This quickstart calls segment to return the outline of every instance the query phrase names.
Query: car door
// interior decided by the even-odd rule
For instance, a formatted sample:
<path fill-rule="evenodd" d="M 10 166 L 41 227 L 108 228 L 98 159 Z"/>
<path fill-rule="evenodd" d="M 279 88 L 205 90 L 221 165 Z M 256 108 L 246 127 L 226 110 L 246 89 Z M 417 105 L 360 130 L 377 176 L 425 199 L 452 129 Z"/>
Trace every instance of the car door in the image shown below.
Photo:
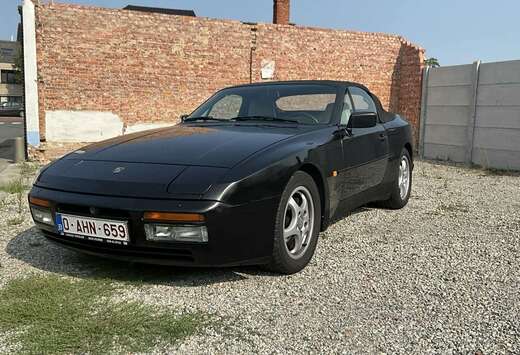
<path fill-rule="evenodd" d="M 385 129 L 378 116 L 377 123 L 373 127 L 356 127 L 356 125 L 352 125 L 352 113 L 376 113 L 379 117 L 379 113 L 376 105 L 370 94 L 361 88 L 354 86 L 350 86 L 345 94 L 344 107 L 341 118 L 341 125 L 346 127 L 348 134 L 344 135 L 342 142 L 343 144 L 343 168 L 342 172 L 343 194 L 343 200 L 376 186 L 382 182 L 384 177 L 388 162 L 388 141 Z"/>

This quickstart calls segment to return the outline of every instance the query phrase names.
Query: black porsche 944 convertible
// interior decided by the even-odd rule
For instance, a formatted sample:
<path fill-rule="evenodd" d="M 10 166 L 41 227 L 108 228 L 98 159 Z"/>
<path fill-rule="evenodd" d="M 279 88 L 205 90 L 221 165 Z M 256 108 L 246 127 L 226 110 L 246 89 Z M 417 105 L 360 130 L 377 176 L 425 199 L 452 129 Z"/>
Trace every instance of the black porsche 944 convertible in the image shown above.
<path fill-rule="evenodd" d="M 413 164 L 411 127 L 404 119 L 383 109 L 379 100 L 364 86 L 349 82 L 317 81 L 294 81 L 254 84 L 226 88 L 216 93 L 177 125 L 118 137 L 74 151 L 44 168 L 35 182 L 28 197 L 34 222 L 50 240 L 66 247 L 99 256 L 145 263 L 191 266 L 222 266 L 261 264 L 281 273 L 295 273 L 306 266 L 314 254 L 319 234 L 331 223 L 364 204 L 376 202 L 387 208 L 398 209 L 406 205 L 410 196 Z"/>

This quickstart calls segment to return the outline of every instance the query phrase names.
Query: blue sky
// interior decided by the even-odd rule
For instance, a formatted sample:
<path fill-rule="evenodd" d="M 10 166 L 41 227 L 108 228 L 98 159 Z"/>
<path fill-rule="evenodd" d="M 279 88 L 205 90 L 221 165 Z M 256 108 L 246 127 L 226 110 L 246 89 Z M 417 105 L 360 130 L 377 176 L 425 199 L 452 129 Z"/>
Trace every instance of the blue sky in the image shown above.
<path fill-rule="evenodd" d="M 515 59 L 520 59 L 520 28 L 519 24 L 520 0 L 497 0 L 493 1 L 475 0 L 362 0 L 292 0 L 291 22 L 302 25 L 375 32 L 382 32 L 399 34 L 427 50 L 427 56 L 437 57 L 442 65 L 460 64 L 469 63 L 477 59 L 487 62 Z M 187 9 L 194 9 L 199 16 L 218 18 L 226 18 L 256 22 L 272 22 L 272 0 L 71 0 L 58 0 L 56 1 L 108 7 L 123 7 L 128 4 Z M 17 5 L 22 1 L 16 0 L 0 0 L 0 39 L 10 39 L 11 35 L 15 35 L 18 20 Z"/>

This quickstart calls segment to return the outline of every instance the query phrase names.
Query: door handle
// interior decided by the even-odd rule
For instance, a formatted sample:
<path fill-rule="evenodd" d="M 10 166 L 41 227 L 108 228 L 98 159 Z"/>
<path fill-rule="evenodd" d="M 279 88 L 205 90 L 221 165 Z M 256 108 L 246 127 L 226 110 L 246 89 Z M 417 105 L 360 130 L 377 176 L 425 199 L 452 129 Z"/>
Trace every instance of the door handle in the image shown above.
<path fill-rule="evenodd" d="M 379 135 L 379 139 L 380 141 L 384 141 L 386 138 L 387 137 L 385 133 L 380 133 Z"/>

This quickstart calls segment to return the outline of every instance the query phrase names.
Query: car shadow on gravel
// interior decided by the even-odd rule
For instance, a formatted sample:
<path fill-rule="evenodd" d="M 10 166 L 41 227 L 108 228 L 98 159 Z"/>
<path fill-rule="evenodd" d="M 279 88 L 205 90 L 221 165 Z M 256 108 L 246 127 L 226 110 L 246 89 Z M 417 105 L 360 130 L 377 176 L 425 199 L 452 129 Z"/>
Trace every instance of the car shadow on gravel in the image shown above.
<path fill-rule="evenodd" d="M 226 282 L 236 282 L 247 279 L 247 275 L 279 276 L 255 267 L 223 268 L 191 268 L 140 264 L 111 260 L 87 255 L 64 248 L 50 242 L 41 234 L 37 228 L 33 227 L 22 232 L 9 241 L 5 251 L 12 257 L 40 270 L 74 277 L 100 279 L 108 279 L 136 284 L 154 284 L 184 287 L 194 287 Z"/>

